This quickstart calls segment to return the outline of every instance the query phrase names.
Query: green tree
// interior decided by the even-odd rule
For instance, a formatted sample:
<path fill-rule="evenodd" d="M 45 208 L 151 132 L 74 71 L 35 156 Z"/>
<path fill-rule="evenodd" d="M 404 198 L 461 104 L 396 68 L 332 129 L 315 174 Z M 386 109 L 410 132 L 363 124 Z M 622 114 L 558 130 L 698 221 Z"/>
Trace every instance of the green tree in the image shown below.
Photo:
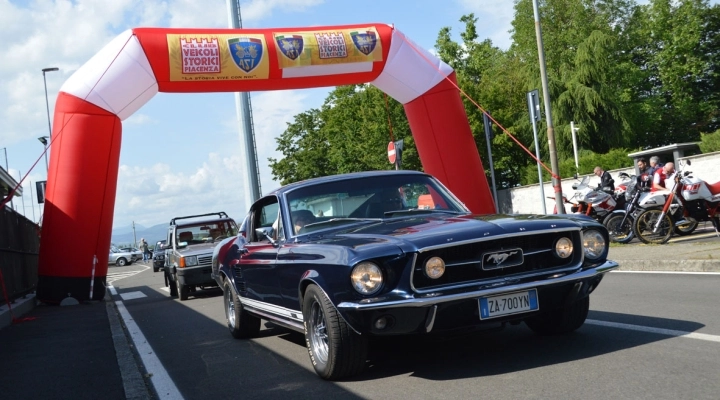
<path fill-rule="evenodd" d="M 320 110 L 314 109 L 296 116 L 294 122 L 289 124 L 287 130 L 276 140 L 278 145 L 277 150 L 284 156 L 280 159 L 269 158 L 269 164 L 274 178 L 284 184 L 315 177 L 368 170 L 393 169 L 387 158 L 387 145 L 390 140 L 390 128 L 395 140 L 404 139 L 403 168 L 420 170 L 421 166 L 402 105 L 387 96 L 375 87 L 368 85 L 350 85 L 338 87 L 329 94 Z"/>

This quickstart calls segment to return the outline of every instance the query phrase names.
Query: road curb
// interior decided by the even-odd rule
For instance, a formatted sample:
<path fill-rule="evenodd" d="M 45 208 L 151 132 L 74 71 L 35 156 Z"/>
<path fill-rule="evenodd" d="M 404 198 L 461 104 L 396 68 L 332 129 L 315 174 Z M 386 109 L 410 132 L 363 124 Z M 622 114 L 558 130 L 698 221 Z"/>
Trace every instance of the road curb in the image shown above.
<path fill-rule="evenodd" d="M 1 305 L 0 306 L 0 330 L 12 324 L 12 320 L 13 316 L 18 319 L 23 315 L 31 311 L 37 304 L 35 293 L 33 292 L 15 300 L 16 301 L 10 303 L 11 309 L 9 309 L 3 298 L 0 298 Z"/>
<path fill-rule="evenodd" d="M 643 260 L 622 260 L 614 259 L 620 266 L 619 270 L 624 271 L 645 271 L 666 272 L 670 271 L 679 272 L 720 272 L 720 260 Z"/>

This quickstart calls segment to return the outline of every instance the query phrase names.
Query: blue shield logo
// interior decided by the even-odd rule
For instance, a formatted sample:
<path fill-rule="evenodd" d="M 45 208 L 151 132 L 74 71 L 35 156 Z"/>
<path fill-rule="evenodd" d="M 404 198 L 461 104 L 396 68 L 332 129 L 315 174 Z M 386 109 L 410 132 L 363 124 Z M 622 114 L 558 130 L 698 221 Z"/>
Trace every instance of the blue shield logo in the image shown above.
<path fill-rule="evenodd" d="M 276 40 L 278 47 L 283 54 L 287 57 L 292 60 L 296 60 L 300 55 L 303 51 L 304 43 L 302 36 L 296 35 L 292 35 L 290 36 L 277 36 Z"/>
<path fill-rule="evenodd" d="M 249 73 L 259 65 L 263 55 L 263 47 L 261 39 L 242 37 L 228 39 L 228 45 L 230 53 L 235 64 L 242 70 L 247 73 Z"/>
<path fill-rule="evenodd" d="M 362 54 L 368 55 L 373 52 L 376 46 L 377 40 L 376 32 L 369 31 L 365 32 L 350 32 L 354 45 Z"/>

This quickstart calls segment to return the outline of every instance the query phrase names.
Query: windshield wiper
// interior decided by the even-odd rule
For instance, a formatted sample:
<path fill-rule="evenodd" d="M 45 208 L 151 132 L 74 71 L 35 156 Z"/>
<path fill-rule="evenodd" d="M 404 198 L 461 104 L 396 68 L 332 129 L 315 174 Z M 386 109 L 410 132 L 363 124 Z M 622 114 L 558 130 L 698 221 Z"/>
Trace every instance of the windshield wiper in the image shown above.
<path fill-rule="evenodd" d="M 332 218 L 332 219 L 316 222 L 310 223 L 304 226 L 307 227 L 312 227 L 314 228 L 323 225 L 334 225 L 343 224 L 347 222 L 377 222 L 382 220 L 379 218 Z"/>
<path fill-rule="evenodd" d="M 466 213 L 452 210 L 444 209 L 421 209 L 418 208 L 414 209 L 407 209 L 393 210 L 384 212 L 384 216 L 391 216 L 395 214 L 410 214 L 431 213 L 457 214 L 462 214 Z"/>

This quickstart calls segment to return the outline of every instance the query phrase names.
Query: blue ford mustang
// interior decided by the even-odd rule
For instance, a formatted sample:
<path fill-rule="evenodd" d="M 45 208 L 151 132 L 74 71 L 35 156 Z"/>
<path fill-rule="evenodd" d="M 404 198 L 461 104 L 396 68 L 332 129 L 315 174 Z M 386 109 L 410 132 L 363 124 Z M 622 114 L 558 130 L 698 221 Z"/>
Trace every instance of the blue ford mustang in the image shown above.
<path fill-rule="evenodd" d="M 338 379 L 359 373 L 365 365 L 370 336 L 421 334 L 443 334 L 520 322 L 541 335 L 573 332 L 585 322 L 589 307 L 589 294 L 597 287 L 605 273 L 619 266 L 608 259 L 608 231 L 592 219 L 537 215 L 473 215 L 453 194 L 431 175 L 409 171 L 383 171 L 330 176 L 287 185 L 259 199 L 250 210 L 237 237 L 226 239 L 215 248 L 212 261 L 213 277 L 224 291 L 224 307 L 230 333 L 237 338 L 248 338 L 258 334 L 261 318 L 304 333 L 310 358 L 317 373 L 324 379 Z"/>

